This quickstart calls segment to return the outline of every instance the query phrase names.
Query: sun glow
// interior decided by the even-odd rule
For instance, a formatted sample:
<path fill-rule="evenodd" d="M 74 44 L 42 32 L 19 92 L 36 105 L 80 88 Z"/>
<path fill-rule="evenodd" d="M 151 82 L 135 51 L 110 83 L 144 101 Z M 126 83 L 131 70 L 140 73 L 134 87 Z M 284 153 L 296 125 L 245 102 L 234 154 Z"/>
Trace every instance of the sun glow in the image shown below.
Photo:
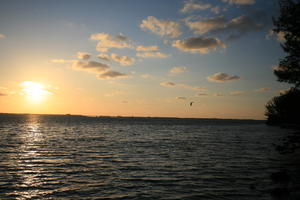
<path fill-rule="evenodd" d="M 22 91 L 23 93 L 29 101 L 37 103 L 42 101 L 48 96 L 52 93 L 47 90 L 43 84 L 35 82 L 29 81 L 25 81 L 21 83 L 22 88 L 23 87 Z"/>

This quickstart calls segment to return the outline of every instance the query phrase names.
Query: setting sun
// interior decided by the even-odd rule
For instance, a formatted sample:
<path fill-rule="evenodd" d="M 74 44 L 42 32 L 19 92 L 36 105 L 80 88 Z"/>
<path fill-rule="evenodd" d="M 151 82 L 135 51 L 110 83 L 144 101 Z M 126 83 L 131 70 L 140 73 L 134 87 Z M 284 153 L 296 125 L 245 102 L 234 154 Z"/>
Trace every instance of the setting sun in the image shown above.
<path fill-rule="evenodd" d="M 32 102 L 36 102 L 35 103 L 43 101 L 47 96 L 51 94 L 52 93 L 48 91 L 44 88 L 46 87 L 40 83 L 29 81 L 25 81 L 21 83 L 21 85 L 23 88 L 22 90 L 27 99 Z"/>

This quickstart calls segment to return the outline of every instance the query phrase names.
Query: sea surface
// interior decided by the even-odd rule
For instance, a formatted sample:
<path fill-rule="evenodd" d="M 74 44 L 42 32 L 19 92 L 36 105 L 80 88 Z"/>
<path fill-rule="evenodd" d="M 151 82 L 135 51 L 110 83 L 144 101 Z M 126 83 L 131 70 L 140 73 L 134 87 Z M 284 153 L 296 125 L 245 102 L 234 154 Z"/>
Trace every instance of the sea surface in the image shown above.
<path fill-rule="evenodd" d="M 0 199 L 148 199 L 190 200 L 195 199 L 235 200 L 258 199 L 266 200 L 277 199 L 269 193 L 276 185 L 270 178 L 270 174 L 287 167 L 292 178 L 292 183 L 287 186 L 292 190 L 299 190 L 299 171 L 295 165 L 297 158 L 293 156 L 282 155 L 274 148 L 290 130 L 267 126 L 264 121 L 242 120 L 155 118 L 111 117 L 92 117 L 61 115 L 22 115 L 0 114 Z"/>

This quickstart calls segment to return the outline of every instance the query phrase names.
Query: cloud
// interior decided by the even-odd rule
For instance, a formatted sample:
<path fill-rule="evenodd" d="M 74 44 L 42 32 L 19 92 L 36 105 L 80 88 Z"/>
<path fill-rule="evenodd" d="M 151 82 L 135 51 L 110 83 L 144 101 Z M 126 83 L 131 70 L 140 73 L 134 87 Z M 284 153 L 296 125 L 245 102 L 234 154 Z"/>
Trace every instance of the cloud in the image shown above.
<path fill-rule="evenodd" d="M 285 42 L 285 33 L 281 31 L 277 33 L 272 30 L 269 30 L 268 34 L 266 36 L 267 39 L 269 39 L 274 36 L 276 37 L 278 42 Z"/>
<path fill-rule="evenodd" d="M 224 2 L 231 4 L 246 5 L 250 5 L 255 3 L 255 0 L 221 0 Z"/>
<path fill-rule="evenodd" d="M 192 21 L 186 20 L 185 22 L 188 27 L 195 32 L 193 33 L 195 34 L 204 34 L 214 30 L 220 29 L 224 28 L 226 23 L 226 19 L 222 16 L 218 16 L 218 17 L 211 18 L 200 20 L 202 21 Z"/>
<path fill-rule="evenodd" d="M 180 25 L 177 23 L 173 21 L 169 20 L 160 20 L 156 18 L 153 16 L 148 16 L 148 18 L 143 20 L 141 24 L 140 23 L 140 28 L 145 31 L 149 30 L 155 34 L 162 36 L 165 36 L 173 38 L 179 37 L 182 33 L 180 29 Z"/>
<path fill-rule="evenodd" d="M 211 82 L 218 82 L 220 83 L 232 81 L 240 80 L 240 77 L 236 75 L 229 75 L 225 73 L 221 73 L 219 72 L 207 77 L 207 80 Z"/>
<path fill-rule="evenodd" d="M 245 94 L 245 92 L 243 91 L 233 91 L 229 93 L 229 95 L 234 96 L 239 96 Z"/>
<path fill-rule="evenodd" d="M 129 56 L 118 56 L 117 54 L 113 53 L 111 55 L 111 59 L 114 60 L 114 61 L 119 63 L 123 66 L 130 66 L 130 65 L 134 64 L 135 60 L 134 58 L 130 58 Z"/>
<path fill-rule="evenodd" d="M 198 91 L 205 91 L 206 89 L 202 87 L 198 87 L 192 86 L 188 84 L 181 83 L 167 82 L 161 82 L 160 85 L 164 87 L 174 88 L 176 87 L 186 89 Z"/>
<path fill-rule="evenodd" d="M 90 35 L 92 36 L 89 38 L 92 40 L 100 41 L 97 44 L 96 49 L 97 51 L 102 52 L 106 52 L 111 48 L 123 49 L 124 48 L 132 48 L 132 46 L 129 42 L 129 40 L 127 37 L 120 34 L 116 36 L 113 36 L 109 34 L 105 33 L 98 33 Z"/>
<path fill-rule="evenodd" d="M 7 96 L 7 94 L 5 93 L 0 92 L 0 96 Z"/>
<path fill-rule="evenodd" d="M 84 71 L 92 73 L 96 73 L 97 74 L 102 73 L 108 70 L 109 68 L 109 66 L 105 64 L 99 62 L 93 61 L 76 61 L 72 64 L 72 68 L 76 70 Z"/>
<path fill-rule="evenodd" d="M 170 71 L 171 74 L 178 74 L 183 73 L 187 71 L 187 68 L 183 66 L 179 66 L 177 67 L 173 67 Z"/>
<path fill-rule="evenodd" d="M 271 90 L 270 88 L 258 88 L 260 89 L 256 89 L 255 92 L 267 92 Z"/>
<path fill-rule="evenodd" d="M 227 39 L 230 40 L 237 39 L 249 32 L 261 30 L 264 27 L 263 23 L 259 23 L 253 20 L 253 19 L 248 16 L 243 15 L 238 17 L 234 18 L 229 21 L 228 21 L 222 16 L 220 16 L 212 18 L 204 19 L 197 21 L 193 21 L 185 20 L 185 24 L 192 30 L 194 31 L 194 34 L 202 34 L 211 33 L 215 34 L 224 33 L 228 34 L 228 35 Z"/>
<path fill-rule="evenodd" d="M 145 58 L 149 57 L 154 58 L 165 58 L 169 56 L 169 55 L 159 52 L 145 52 L 141 53 L 137 53 L 136 56 Z"/>
<path fill-rule="evenodd" d="M 157 46 L 145 46 L 141 45 L 136 47 L 136 51 L 156 51 L 160 48 Z"/>
<path fill-rule="evenodd" d="M 209 9 L 213 12 L 215 13 L 219 13 L 220 9 L 219 7 L 214 7 L 210 4 L 208 3 L 198 2 L 191 0 L 187 1 L 186 0 L 182 9 L 180 11 L 184 13 L 187 13 L 199 10 L 205 10 Z"/>
<path fill-rule="evenodd" d="M 91 56 L 91 54 L 84 52 L 78 52 L 77 55 L 78 59 L 88 60 Z"/>
<path fill-rule="evenodd" d="M 161 86 L 168 87 L 174 87 L 177 85 L 175 83 L 171 82 L 164 82 L 160 83 Z"/>
<path fill-rule="evenodd" d="M 77 61 L 78 60 L 72 60 L 58 59 L 52 59 L 51 62 L 54 63 L 62 63 L 60 64 L 69 63 L 73 63 Z"/>
<path fill-rule="evenodd" d="M 109 55 L 104 53 L 100 53 L 102 54 L 98 54 L 97 57 L 100 59 L 107 61 L 111 61 L 111 59 Z"/>
<path fill-rule="evenodd" d="M 191 12 L 197 10 L 204 10 L 208 9 L 212 7 L 212 5 L 208 3 L 198 2 L 190 1 L 186 1 L 184 4 L 183 9 L 182 7 L 181 12 L 186 13 Z"/>
<path fill-rule="evenodd" d="M 196 96 L 200 96 L 198 97 L 203 96 L 208 96 L 208 94 L 206 93 L 197 93 Z"/>
<path fill-rule="evenodd" d="M 213 96 L 219 97 L 224 96 L 226 95 L 222 93 L 215 93 Z"/>
<path fill-rule="evenodd" d="M 178 48 L 179 50 L 187 52 L 204 54 L 214 51 L 219 47 L 226 48 L 225 44 L 223 42 L 216 38 L 212 38 L 201 36 L 197 36 L 199 37 L 191 37 L 184 40 L 177 40 L 173 42 L 172 46 Z"/>
<path fill-rule="evenodd" d="M 128 78 L 128 75 L 126 74 L 115 71 L 111 71 L 111 70 L 104 73 L 100 74 L 97 75 L 98 80 L 99 79 L 106 79 L 121 78 Z"/>
<path fill-rule="evenodd" d="M 2 39 L 6 38 L 6 35 L 2 34 L 0 34 L 0 39 Z"/>
<path fill-rule="evenodd" d="M 180 96 L 175 98 L 178 100 L 186 100 L 188 98 Z"/>

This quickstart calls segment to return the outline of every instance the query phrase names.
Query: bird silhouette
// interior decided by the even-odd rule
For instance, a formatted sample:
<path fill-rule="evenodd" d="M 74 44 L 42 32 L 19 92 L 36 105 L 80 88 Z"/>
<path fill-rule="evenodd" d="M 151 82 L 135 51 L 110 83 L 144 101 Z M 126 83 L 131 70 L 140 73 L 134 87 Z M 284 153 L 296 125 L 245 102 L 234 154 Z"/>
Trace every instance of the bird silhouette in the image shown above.
<path fill-rule="evenodd" d="M 194 101 L 190 102 L 190 106 L 192 106 L 194 102 L 192 102 Z"/>

